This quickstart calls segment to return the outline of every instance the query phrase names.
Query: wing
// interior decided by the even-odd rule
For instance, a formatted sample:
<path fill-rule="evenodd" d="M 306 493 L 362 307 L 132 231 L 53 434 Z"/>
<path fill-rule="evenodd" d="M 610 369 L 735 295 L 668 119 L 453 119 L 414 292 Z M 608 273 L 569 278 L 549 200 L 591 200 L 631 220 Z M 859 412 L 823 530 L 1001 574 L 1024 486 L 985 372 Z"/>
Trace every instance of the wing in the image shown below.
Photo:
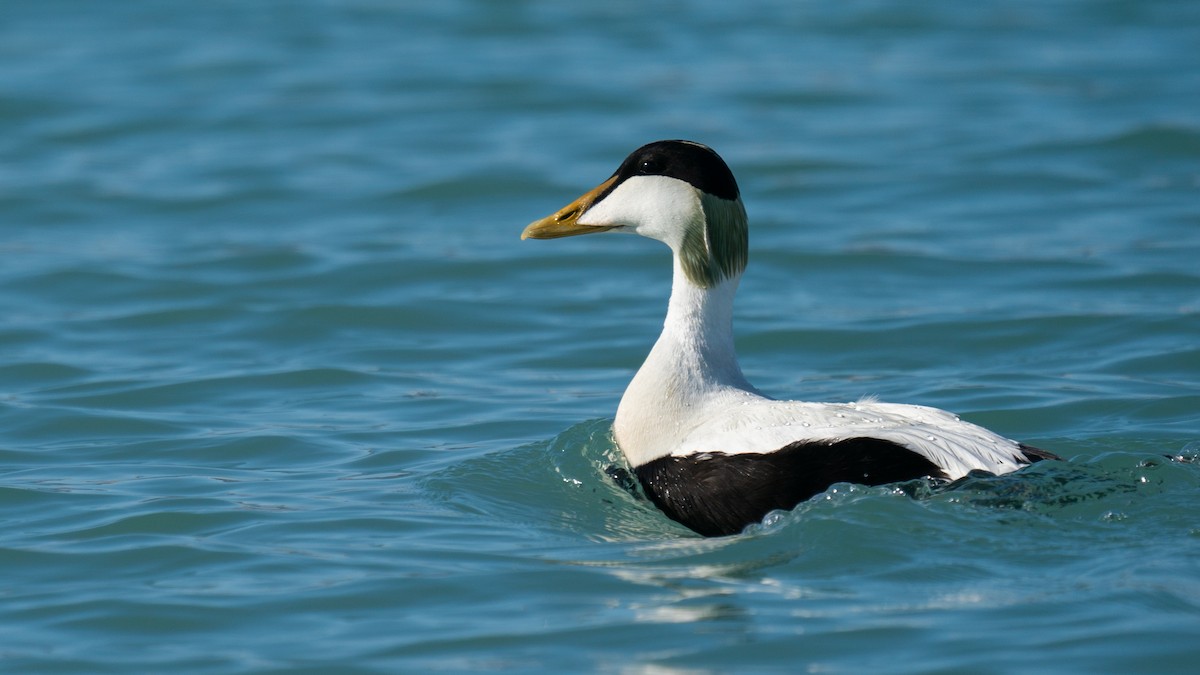
<path fill-rule="evenodd" d="M 831 444 L 850 439 L 876 439 L 897 445 L 921 456 L 940 469 L 947 478 L 956 479 L 975 469 L 999 474 L 1010 472 L 1040 457 L 1038 451 L 996 434 L 945 411 L 929 407 L 866 401 L 844 404 L 762 400 L 732 406 L 722 405 L 686 434 L 683 441 L 671 454 L 678 457 L 704 453 L 740 454 L 745 453 L 771 453 L 797 443 L 823 443 L 833 451 Z"/>

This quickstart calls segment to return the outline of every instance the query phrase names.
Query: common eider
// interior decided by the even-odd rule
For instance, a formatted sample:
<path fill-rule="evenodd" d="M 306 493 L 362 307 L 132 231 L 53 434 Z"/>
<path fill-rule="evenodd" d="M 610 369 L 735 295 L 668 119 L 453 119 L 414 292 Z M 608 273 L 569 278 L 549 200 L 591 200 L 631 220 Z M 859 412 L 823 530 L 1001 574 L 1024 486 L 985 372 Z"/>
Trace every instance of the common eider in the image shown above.
<path fill-rule="evenodd" d="M 725 162 L 710 147 L 690 141 L 668 140 L 643 145 L 627 157 L 612 176 L 554 214 L 527 225 L 521 237 L 554 238 L 609 231 L 631 232 L 664 242 L 674 254 L 672 290 L 662 333 L 622 396 L 613 425 L 614 437 L 649 499 L 668 516 L 704 536 L 736 534 L 777 508 L 786 510 L 840 482 L 879 485 L 925 477 L 955 480 L 974 470 L 1002 474 L 1055 455 L 995 434 L 938 408 L 863 400 L 851 404 L 775 400 L 759 392 L 744 378 L 735 353 L 732 325 L 733 298 L 748 257 L 748 224 L 736 180 Z"/>

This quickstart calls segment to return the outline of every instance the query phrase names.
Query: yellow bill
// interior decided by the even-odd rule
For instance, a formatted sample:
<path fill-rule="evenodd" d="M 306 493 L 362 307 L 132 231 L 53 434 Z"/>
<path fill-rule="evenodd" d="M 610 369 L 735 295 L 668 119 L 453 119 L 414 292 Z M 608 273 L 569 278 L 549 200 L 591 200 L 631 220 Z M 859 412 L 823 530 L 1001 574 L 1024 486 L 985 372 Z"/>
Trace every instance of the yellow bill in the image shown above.
<path fill-rule="evenodd" d="M 533 222 L 526 227 L 522 233 L 521 238 L 549 239 L 601 232 L 613 229 L 618 225 L 581 225 L 578 220 L 612 184 L 616 179 L 616 175 L 581 196 L 565 207 L 550 216 Z"/>

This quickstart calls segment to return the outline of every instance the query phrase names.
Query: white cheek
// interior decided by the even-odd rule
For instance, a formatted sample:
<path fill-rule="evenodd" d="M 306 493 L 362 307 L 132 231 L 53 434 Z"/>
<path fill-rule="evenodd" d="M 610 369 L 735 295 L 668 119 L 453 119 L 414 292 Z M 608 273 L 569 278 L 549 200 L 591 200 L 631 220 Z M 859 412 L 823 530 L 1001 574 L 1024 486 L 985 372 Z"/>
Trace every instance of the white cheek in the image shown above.
<path fill-rule="evenodd" d="M 581 225 L 615 225 L 629 228 L 641 235 L 663 241 L 674 247 L 682 237 L 686 224 L 701 216 L 700 198 L 693 186 L 680 180 L 663 176 L 636 176 L 626 180 L 599 202 L 593 205 L 578 221 Z"/>

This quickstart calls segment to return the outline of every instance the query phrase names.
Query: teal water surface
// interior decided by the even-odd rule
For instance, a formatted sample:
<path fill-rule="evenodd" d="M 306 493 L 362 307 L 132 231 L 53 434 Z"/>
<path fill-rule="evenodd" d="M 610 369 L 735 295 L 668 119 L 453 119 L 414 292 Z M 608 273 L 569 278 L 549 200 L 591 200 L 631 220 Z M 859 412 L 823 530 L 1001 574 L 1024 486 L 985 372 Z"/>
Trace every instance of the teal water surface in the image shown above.
<path fill-rule="evenodd" d="M 1200 653 L 1200 54 L 1200 8 L 1192 2 L 911 3 L 343 2 L 11 2 L 0 11 L 0 667 L 6 672 L 179 673 L 498 671 L 701 672 L 1193 672 Z M 519 231 L 607 177 L 629 150 L 657 138 L 692 138 L 716 147 L 737 173 L 751 219 L 751 258 L 734 316 L 744 371 L 762 389 L 779 397 L 846 401 L 864 396 L 936 406 L 1066 457 L 1007 477 L 974 477 L 947 491 L 920 482 L 877 488 L 843 485 L 734 537 L 699 539 L 605 475 L 621 459 L 608 432 L 620 393 L 657 335 L 669 290 L 669 255 L 658 243 L 617 235 L 521 243 Z"/>

